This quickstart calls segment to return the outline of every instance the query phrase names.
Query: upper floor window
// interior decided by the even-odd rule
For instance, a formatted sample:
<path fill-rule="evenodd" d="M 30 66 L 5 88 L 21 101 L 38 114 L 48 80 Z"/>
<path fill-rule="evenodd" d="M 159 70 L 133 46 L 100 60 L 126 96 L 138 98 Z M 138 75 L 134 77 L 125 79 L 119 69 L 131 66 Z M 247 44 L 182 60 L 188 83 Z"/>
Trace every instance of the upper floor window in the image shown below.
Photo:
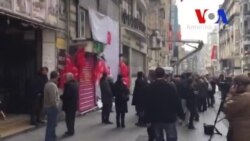
<path fill-rule="evenodd" d="M 125 12 L 130 15 L 132 15 L 132 7 L 133 1 L 131 0 L 123 0 L 122 2 L 122 6 L 123 12 Z"/>
<path fill-rule="evenodd" d="M 248 4 L 244 4 L 243 12 L 246 13 L 248 10 Z"/>
<path fill-rule="evenodd" d="M 80 9 L 79 16 L 79 35 L 81 38 L 85 38 L 86 36 L 86 26 L 88 19 L 87 20 L 88 16 L 87 18 L 88 15 L 86 10 L 82 9 Z"/>

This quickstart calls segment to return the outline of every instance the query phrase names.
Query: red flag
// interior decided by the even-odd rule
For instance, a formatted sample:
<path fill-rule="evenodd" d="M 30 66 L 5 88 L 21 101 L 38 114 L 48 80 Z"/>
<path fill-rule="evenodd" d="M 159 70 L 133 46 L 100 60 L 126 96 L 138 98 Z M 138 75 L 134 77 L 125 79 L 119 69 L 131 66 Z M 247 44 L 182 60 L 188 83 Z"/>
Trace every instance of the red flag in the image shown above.
<path fill-rule="evenodd" d="M 216 53 L 217 46 L 215 44 L 212 48 L 211 53 L 211 60 L 216 59 L 216 58 L 217 54 L 216 56 L 217 51 Z"/>

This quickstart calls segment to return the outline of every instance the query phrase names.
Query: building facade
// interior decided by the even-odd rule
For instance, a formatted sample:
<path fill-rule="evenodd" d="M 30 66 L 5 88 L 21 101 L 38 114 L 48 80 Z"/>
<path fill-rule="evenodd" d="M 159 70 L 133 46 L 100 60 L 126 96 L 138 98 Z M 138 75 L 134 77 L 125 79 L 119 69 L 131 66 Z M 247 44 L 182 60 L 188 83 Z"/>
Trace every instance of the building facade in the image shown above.
<path fill-rule="evenodd" d="M 148 64 L 149 68 L 159 66 L 164 67 L 169 65 L 168 62 L 168 57 L 169 51 L 166 42 L 168 31 L 169 11 L 169 7 L 170 5 L 168 0 L 167 1 L 161 0 L 149 0 L 149 3 L 150 7 L 148 7 L 147 20 L 147 33 L 149 36 L 148 56 Z"/>
<path fill-rule="evenodd" d="M 240 40 L 240 5 L 239 1 L 230 0 L 226 0 L 222 5 L 221 8 L 225 9 L 226 12 L 228 17 L 229 22 L 227 25 L 221 24 L 220 23 L 219 32 L 219 39 L 220 37 L 219 46 L 219 54 L 221 70 L 229 74 L 239 73 L 242 69 L 241 65 Z"/>
<path fill-rule="evenodd" d="M 24 113 L 30 111 L 28 103 L 30 92 L 27 88 L 31 87 L 32 83 L 31 83 L 40 67 L 47 66 L 50 72 L 56 69 L 59 61 L 58 56 L 60 50 L 66 50 L 67 45 L 70 41 L 70 39 L 76 37 L 76 1 L 74 0 L 65 1 L 61 0 L 57 1 L 42 0 L 32 1 L 5 0 L 0 2 L 0 20 L 1 26 L 0 33 L 1 39 L 0 54 L 0 86 L 5 92 L 5 96 L 8 102 L 6 104 L 6 111 L 9 113 Z M 1 83 L 8 78 L 9 82 Z"/>
<path fill-rule="evenodd" d="M 215 29 L 210 33 L 208 33 L 207 38 L 207 47 L 203 49 L 205 49 L 207 53 L 206 58 L 207 62 L 205 63 L 206 67 L 207 70 L 209 74 L 215 75 L 217 71 L 218 73 L 220 69 L 219 67 L 219 63 L 217 55 L 218 53 L 218 44 L 219 42 L 218 31 L 219 30 Z"/>
<path fill-rule="evenodd" d="M 242 58 L 242 64 L 243 72 L 246 73 L 250 72 L 250 55 L 249 57 L 250 51 L 250 2 L 247 0 L 241 0 L 240 3 L 240 17 L 241 25 L 240 29 L 241 35 L 241 40 L 240 42 L 243 60 Z"/>

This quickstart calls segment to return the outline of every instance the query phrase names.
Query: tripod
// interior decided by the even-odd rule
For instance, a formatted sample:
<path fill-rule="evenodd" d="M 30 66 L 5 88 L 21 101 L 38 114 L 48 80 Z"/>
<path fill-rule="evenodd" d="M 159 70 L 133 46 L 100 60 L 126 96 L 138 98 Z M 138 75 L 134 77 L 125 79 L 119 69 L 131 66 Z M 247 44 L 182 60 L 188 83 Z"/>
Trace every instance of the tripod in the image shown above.
<path fill-rule="evenodd" d="M 219 116 L 222 110 L 225 100 L 224 97 L 221 103 L 220 102 L 219 110 L 218 111 L 213 125 L 214 131 L 210 136 L 209 141 L 211 141 L 214 135 L 214 134 L 218 134 L 218 135 L 222 136 L 222 133 L 216 128 L 216 124 L 223 120 L 225 117 L 221 119 L 219 119 Z"/>

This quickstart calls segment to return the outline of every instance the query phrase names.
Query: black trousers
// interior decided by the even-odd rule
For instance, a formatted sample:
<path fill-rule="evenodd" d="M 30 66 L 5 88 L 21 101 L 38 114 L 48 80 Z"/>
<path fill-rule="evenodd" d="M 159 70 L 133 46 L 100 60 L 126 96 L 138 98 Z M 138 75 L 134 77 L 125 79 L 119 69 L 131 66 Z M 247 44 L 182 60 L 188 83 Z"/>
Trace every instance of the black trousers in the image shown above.
<path fill-rule="evenodd" d="M 200 112 L 203 112 L 207 110 L 207 99 L 205 98 L 199 98 L 198 104 L 198 108 Z"/>
<path fill-rule="evenodd" d="M 120 126 L 124 127 L 125 125 L 125 113 L 117 112 L 116 114 L 116 118 L 117 126 L 119 127 Z"/>
<path fill-rule="evenodd" d="M 75 111 L 65 111 L 65 120 L 67 128 L 69 134 L 74 134 L 75 132 L 75 127 L 74 129 L 75 123 L 75 118 L 76 116 Z"/>
<path fill-rule="evenodd" d="M 31 107 L 32 105 L 30 116 L 30 120 L 32 124 L 40 121 L 41 120 L 41 116 L 43 107 L 43 97 L 41 96 L 36 96 L 36 97 L 32 99 L 32 103 Z"/>
<path fill-rule="evenodd" d="M 189 107 L 188 105 L 188 109 L 190 113 L 189 122 L 189 126 L 192 127 L 194 126 L 194 120 L 198 120 L 197 121 L 199 120 L 199 115 L 197 109 L 198 108 L 194 105 L 190 105 Z"/>
<path fill-rule="evenodd" d="M 214 93 L 213 92 L 209 92 L 207 99 L 208 105 L 210 107 L 211 107 L 215 104 L 215 100 Z"/>
<path fill-rule="evenodd" d="M 143 107 L 141 106 L 137 106 L 138 108 L 138 123 L 140 124 L 144 124 L 145 123 L 145 119 L 144 121 L 145 117 L 145 111 Z"/>
<path fill-rule="evenodd" d="M 112 102 L 110 103 L 103 103 L 102 112 L 102 122 L 108 122 L 109 120 L 110 115 L 112 106 Z"/>
<path fill-rule="evenodd" d="M 154 141 L 155 139 L 155 131 L 153 125 L 151 124 L 147 129 L 148 137 L 148 141 Z"/>

